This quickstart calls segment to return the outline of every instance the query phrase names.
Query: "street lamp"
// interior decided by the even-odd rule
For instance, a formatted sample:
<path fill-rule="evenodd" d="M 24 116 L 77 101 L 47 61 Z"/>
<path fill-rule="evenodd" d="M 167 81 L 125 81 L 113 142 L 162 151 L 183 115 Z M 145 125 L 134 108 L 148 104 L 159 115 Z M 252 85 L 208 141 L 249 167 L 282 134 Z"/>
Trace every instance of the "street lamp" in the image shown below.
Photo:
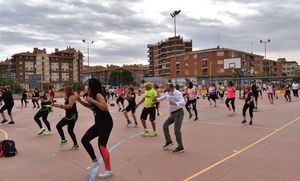
<path fill-rule="evenodd" d="M 93 41 L 89 42 L 84 39 L 81 41 L 86 44 L 87 44 L 87 48 L 88 58 L 88 67 L 89 65 L 89 54 L 90 44 L 93 44 L 95 42 Z"/>
<path fill-rule="evenodd" d="M 176 16 L 180 14 L 181 10 L 176 10 L 178 11 L 175 11 L 170 14 L 173 19 L 174 17 L 174 37 L 175 45 L 174 43 L 175 47 L 174 55 L 175 59 L 175 72 L 176 70 L 175 75 L 175 85 L 177 85 L 177 63 L 176 48 Z"/>
<path fill-rule="evenodd" d="M 269 39 L 265 41 L 261 40 L 260 39 L 260 43 L 263 43 L 264 44 L 265 56 L 265 62 L 267 62 L 266 54 L 267 48 L 266 49 L 267 43 L 270 43 L 272 41 Z M 271 63 L 269 63 L 269 72 L 268 72 L 270 77 L 270 74 L 272 77 L 271 73 L 272 75 L 271 67 Z"/>

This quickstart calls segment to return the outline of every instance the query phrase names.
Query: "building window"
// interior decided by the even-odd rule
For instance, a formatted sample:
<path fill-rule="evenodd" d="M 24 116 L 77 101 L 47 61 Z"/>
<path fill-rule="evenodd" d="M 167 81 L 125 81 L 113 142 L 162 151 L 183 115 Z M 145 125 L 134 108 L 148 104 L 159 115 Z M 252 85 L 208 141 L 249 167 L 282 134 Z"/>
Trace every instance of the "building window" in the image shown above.
<path fill-rule="evenodd" d="M 217 56 L 224 56 L 224 51 L 218 51 L 217 54 Z"/>
<path fill-rule="evenodd" d="M 202 59 L 207 59 L 207 53 L 202 53 Z"/>
<path fill-rule="evenodd" d="M 224 73 L 224 69 L 222 68 L 218 68 L 217 72 L 220 73 Z"/>
<path fill-rule="evenodd" d="M 194 59 L 197 59 L 197 54 L 194 54 Z"/>
<path fill-rule="evenodd" d="M 217 63 L 219 65 L 223 65 L 224 61 L 222 60 L 218 60 Z"/>

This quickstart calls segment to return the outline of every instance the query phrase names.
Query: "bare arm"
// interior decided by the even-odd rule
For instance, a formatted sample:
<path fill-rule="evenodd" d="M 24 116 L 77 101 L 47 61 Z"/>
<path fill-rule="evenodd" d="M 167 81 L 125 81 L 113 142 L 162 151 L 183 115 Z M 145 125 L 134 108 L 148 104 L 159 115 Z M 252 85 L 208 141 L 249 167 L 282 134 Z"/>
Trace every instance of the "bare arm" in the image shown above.
<path fill-rule="evenodd" d="M 73 94 L 72 96 L 70 96 L 68 100 L 70 102 L 66 105 L 53 104 L 53 107 L 55 107 L 63 109 L 71 109 L 75 103 L 76 102 L 76 98 Z"/>
<path fill-rule="evenodd" d="M 89 103 L 85 101 L 83 101 L 79 96 L 76 100 L 81 104 L 86 107 L 89 108 L 91 107 Z"/>
<path fill-rule="evenodd" d="M 96 95 L 96 100 L 90 97 L 87 98 L 87 101 L 95 105 L 101 110 L 106 112 L 108 111 L 108 107 L 106 102 L 103 96 L 99 93 Z"/>
<path fill-rule="evenodd" d="M 143 99 L 138 103 L 136 107 L 137 107 L 145 101 L 145 100 L 144 96 Z"/>

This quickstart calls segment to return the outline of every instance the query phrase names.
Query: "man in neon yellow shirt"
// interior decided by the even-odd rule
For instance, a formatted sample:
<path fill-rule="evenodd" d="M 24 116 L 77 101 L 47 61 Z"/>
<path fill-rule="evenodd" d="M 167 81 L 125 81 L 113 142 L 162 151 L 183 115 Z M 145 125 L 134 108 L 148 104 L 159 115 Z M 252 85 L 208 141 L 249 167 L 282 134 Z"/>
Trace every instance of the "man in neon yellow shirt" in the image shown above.
<path fill-rule="evenodd" d="M 143 136 L 148 136 L 153 137 L 157 136 L 155 121 L 156 110 L 155 109 L 154 104 L 154 100 L 157 96 L 157 92 L 153 89 L 153 85 L 151 82 L 147 82 L 145 85 L 145 89 L 146 89 L 144 93 L 144 97 L 137 105 L 137 107 L 144 102 L 144 107 L 140 117 L 144 130 Z M 149 114 L 150 116 L 150 120 L 152 125 L 153 131 L 150 135 L 146 125 L 146 121 Z"/>

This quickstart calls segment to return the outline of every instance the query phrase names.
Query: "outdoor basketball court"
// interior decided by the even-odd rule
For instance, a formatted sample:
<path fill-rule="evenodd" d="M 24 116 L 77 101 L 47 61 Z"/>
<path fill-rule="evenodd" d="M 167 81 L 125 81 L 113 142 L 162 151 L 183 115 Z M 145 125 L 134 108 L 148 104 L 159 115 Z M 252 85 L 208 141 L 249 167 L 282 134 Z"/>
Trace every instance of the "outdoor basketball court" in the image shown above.
<path fill-rule="evenodd" d="M 174 154 L 170 151 L 162 150 L 164 140 L 162 125 L 168 115 L 168 106 L 166 102 L 161 103 L 161 111 L 162 115 L 157 118 L 159 136 L 154 138 L 148 137 L 141 137 L 142 127 L 136 128 L 125 128 L 126 122 L 122 113 L 117 111 L 117 106 L 109 107 L 115 123 L 108 145 L 111 152 L 112 165 L 114 176 L 105 180 L 119 180 L 123 181 L 138 180 L 152 181 L 157 180 L 173 181 L 178 180 L 201 180 L 205 181 L 218 180 L 226 180 L 230 181 L 249 180 L 264 181 L 268 180 L 277 181 L 299 180 L 300 162 L 300 126 L 299 101 L 294 100 L 290 103 L 285 101 L 281 96 L 273 105 L 269 105 L 265 95 L 264 99 L 259 99 L 259 111 L 254 113 L 254 122 L 252 126 L 239 124 L 242 120 L 241 109 L 244 102 L 237 100 L 237 113 L 233 116 L 228 114 L 226 106 L 218 102 L 218 107 L 210 107 L 207 100 L 198 100 L 199 121 L 189 120 L 186 110 L 182 130 L 185 152 L 180 154 Z M 37 136 L 38 128 L 32 117 L 38 110 L 29 105 L 27 109 L 16 108 L 21 104 L 16 100 L 16 106 L 13 113 L 16 125 L 0 125 L 0 138 L 3 139 L 7 136 L 15 141 L 18 152 L 17 157 L 7 158 L 0 158 L 0 181 L 7 181 L 24 180 L 37 181 L 68 180 L 73 181 L 98 180 L 96 172 L 90 172 L 85 169 L 90 163 L 90 159 L 80 142 L 80 150 L 73 152 L 58 149 L 60 140 L 55 125 L 64 114 L 64 110 L 56 109 L 48 117 L 54 134 L 50 136 Z M 83 134 L 94 122 L 92 112 L 78 105 L 79 119 L 74 129 L 79 143 Z M 66 129 L 64 129 L 66 137 L 69 142 L 67 148 L 71 147 L 72 143 Z M 93 143 L 96 154 L 100 156 L 99 150 L 96 146 L 97 139 Z M 139 118 L 142 107 L 138 107 L 137 115 Z M 174 142 L 173 126 L 170 131 Z"/>

